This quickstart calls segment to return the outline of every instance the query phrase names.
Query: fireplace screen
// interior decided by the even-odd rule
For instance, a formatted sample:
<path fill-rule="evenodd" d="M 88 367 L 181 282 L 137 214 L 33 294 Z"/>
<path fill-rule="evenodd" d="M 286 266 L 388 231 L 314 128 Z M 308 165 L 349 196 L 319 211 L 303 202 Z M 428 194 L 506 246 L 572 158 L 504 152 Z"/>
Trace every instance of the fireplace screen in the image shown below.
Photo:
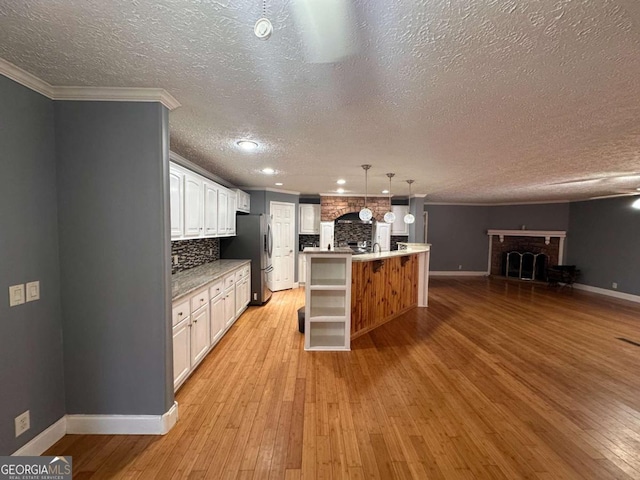
<path fill-rule="evenodd" d="M 546 271 L 547 256 L 541 253 L 525 252 L 517 252 L 513 251 L 503 253 L 503 263 L 502 274 L 511 278 L 517 278 L 523 280 L 546 280 L 545 270 Z"/>

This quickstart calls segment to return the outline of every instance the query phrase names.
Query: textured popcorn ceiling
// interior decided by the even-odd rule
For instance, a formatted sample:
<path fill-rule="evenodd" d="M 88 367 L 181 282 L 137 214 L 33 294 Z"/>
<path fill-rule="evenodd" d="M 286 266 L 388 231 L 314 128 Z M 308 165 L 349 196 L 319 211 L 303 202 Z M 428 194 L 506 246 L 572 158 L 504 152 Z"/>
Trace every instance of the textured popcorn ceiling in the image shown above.
<path fill-rule="evenodd" d="M 291 2 L 267 0 L 267 10 L 275 31 L 266 43 L 253 36 L 253 24 L 260 15 L 260 0 L 158 0 L 0 0 L 0 56 L 55 85 L 164 87 L 184 105 L 170 114 L 172 150 L 238 185 L 274 187 L 276 181 L 284 184 L 281 188 L 309 193 L 335 191 L 337 177 L 347 178 L 347 192 L 364 192 L 363 163 L 371 163 L 369 193 L 378 193 L 389 184 L 385 172 L 395 172 L 393 193 L 407 194 L 406 178 L 415 178 L 414 192 L 428 194 L 428 202 L 514 202 L 578 199 L 631 191 L 640 186 L 640 2 L 633 0 L 386 0 L 354 0 L 357 53 L 339 63 L 308 64 Z M 257 153 L 240 153 L 233 142 L 240 137 L 253 138 L 262 145 Z M 258 173 L 266 165 L 278 170 L 273 178 Z"/>

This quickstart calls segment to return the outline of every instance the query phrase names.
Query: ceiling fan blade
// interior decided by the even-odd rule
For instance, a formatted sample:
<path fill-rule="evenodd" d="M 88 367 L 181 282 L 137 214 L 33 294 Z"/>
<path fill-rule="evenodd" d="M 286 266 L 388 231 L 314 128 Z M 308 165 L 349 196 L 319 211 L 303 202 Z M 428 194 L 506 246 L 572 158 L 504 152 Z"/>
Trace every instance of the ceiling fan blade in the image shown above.
<path fill-rule="evenodd" d="M 293 0 L 291 4 L 296 24 L 304 46 L 307 63 L 331 63 L 338 62 L 357 52 L 357 38 L 355 26 L 355 16 L 350 0 Z"/>

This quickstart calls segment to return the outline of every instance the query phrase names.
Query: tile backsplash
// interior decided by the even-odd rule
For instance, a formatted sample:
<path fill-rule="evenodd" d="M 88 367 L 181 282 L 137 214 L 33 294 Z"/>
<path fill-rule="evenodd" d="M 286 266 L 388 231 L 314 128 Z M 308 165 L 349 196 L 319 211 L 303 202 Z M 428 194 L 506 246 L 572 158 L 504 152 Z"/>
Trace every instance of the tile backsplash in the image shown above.
<path fill-rule="evenodd" d="M 319 235 L 307 234 L 300 234 L 299 237 L 299 250 L 302 251 L 304 246 L 310 246 L 310 244 L 316 244 L 316 247 L 319 243 Z"/>
<path fill-rule="evenodd" d="M 171 242 L 171 250 L 172 274 L 199 266 L 211 262 L 215 261 L 220 259 L 220 243 L 218 238 L 206 238 L 204 239 L 182 240 Z M 176 265 L 173 260 L 177 254 L 179 258 Z"/>
<path fill-rule="evenodd" d="M 335 246 L 343 246 L 350 242 L 367 241 L 367 243 L 370 247 L 372 241 L 373 224 L 354 223 L 350 224 L 340 223 L 336 223 L 334 229 L 334 242 Z"/>

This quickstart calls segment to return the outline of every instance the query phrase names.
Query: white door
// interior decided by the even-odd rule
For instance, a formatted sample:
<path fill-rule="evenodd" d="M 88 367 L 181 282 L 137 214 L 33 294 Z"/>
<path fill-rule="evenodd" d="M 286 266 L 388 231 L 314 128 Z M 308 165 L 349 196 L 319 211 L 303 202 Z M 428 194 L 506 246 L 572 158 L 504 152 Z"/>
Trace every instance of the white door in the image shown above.
<path fill-rule="evenodd" d="M 397 235 L 408 236 L 409 233 L 408 228 L 408 224 L 404 223 L 404 218 L 408 211 L 408 206 L 402 205 L 392 205 L 391 211 L 395 214 L 396 218 L 392 225 L 391 232 L 392 235 Z"/>
<path fill-rule="evenodd" d="M 170 207 L 171 235 L 172 239 L 182 237 L 183 233 L 183 184 L 184 174 L 180 171 L 170 166 Z"/>
<path fill-rule="evenodd" d="M 225 323 L 225 327 L 232 325 L 236 317 L 235 302 L 235 286 L 225 291 L 224 296 L 224 309 Z"/>
<path fill-rule="evenodd" d="M 329 222 L 320 222 L 320 248 L 324 249 L 328 249 L 329 245 L 333 250 L 334 244 L 334 222 L 333 221 Z"/>
<path fill-rule="evenodd" d="M 228 205 L 227 228 L 227 235 L 236 235 L 236 215 L 237 207 L 236 209 L 237 195 L 233 192 L 229 192 Z"/>
<path fill-rule="evenodd" d="M 320 205 L 312 204 L 299 204 L 299 234 L 319 234 L 320 218 Z"/>
<path fill-rule="evenodd" d="M 273 246 L 272 261 L 273 271 L 271 275 L 271 281 L 270 290 L 275 291 L 293 288 L 294 284 L 295 238 L 295 204 L 271 201 L 270 204 L 270 211 L 273 235 Z"/>
<path fill-rule="evenodd" d="M 197 176 L 186 174 L 185 177 L 184 213 L 185 217 L 184 224 L 184 237 L 199 237 L 202 233 L 202 205 L 203 201 L 202 188 L 202 182 Z"/>
<path fill-rule="evenodd" d="M 212 344 L 216 343 L 221 336 L 225 328 L 224 293 L 223 293 L 211 301 L 211 340 Z"/>
<path fill-rule="evenodd" d="M 174 389 L 178 388 L 183 381 L 188 377 L 191 365 L 190 358 L 190 318 L 188 317 L 173 327 L 173 363 Z"/>
<path fill-rule="evenodd" d="M 205 182 L 204 185 L 204 232 L 205 236 L 214 236 L 218 234 L 218 195 L 217 188 L 212 184 Z"/>

